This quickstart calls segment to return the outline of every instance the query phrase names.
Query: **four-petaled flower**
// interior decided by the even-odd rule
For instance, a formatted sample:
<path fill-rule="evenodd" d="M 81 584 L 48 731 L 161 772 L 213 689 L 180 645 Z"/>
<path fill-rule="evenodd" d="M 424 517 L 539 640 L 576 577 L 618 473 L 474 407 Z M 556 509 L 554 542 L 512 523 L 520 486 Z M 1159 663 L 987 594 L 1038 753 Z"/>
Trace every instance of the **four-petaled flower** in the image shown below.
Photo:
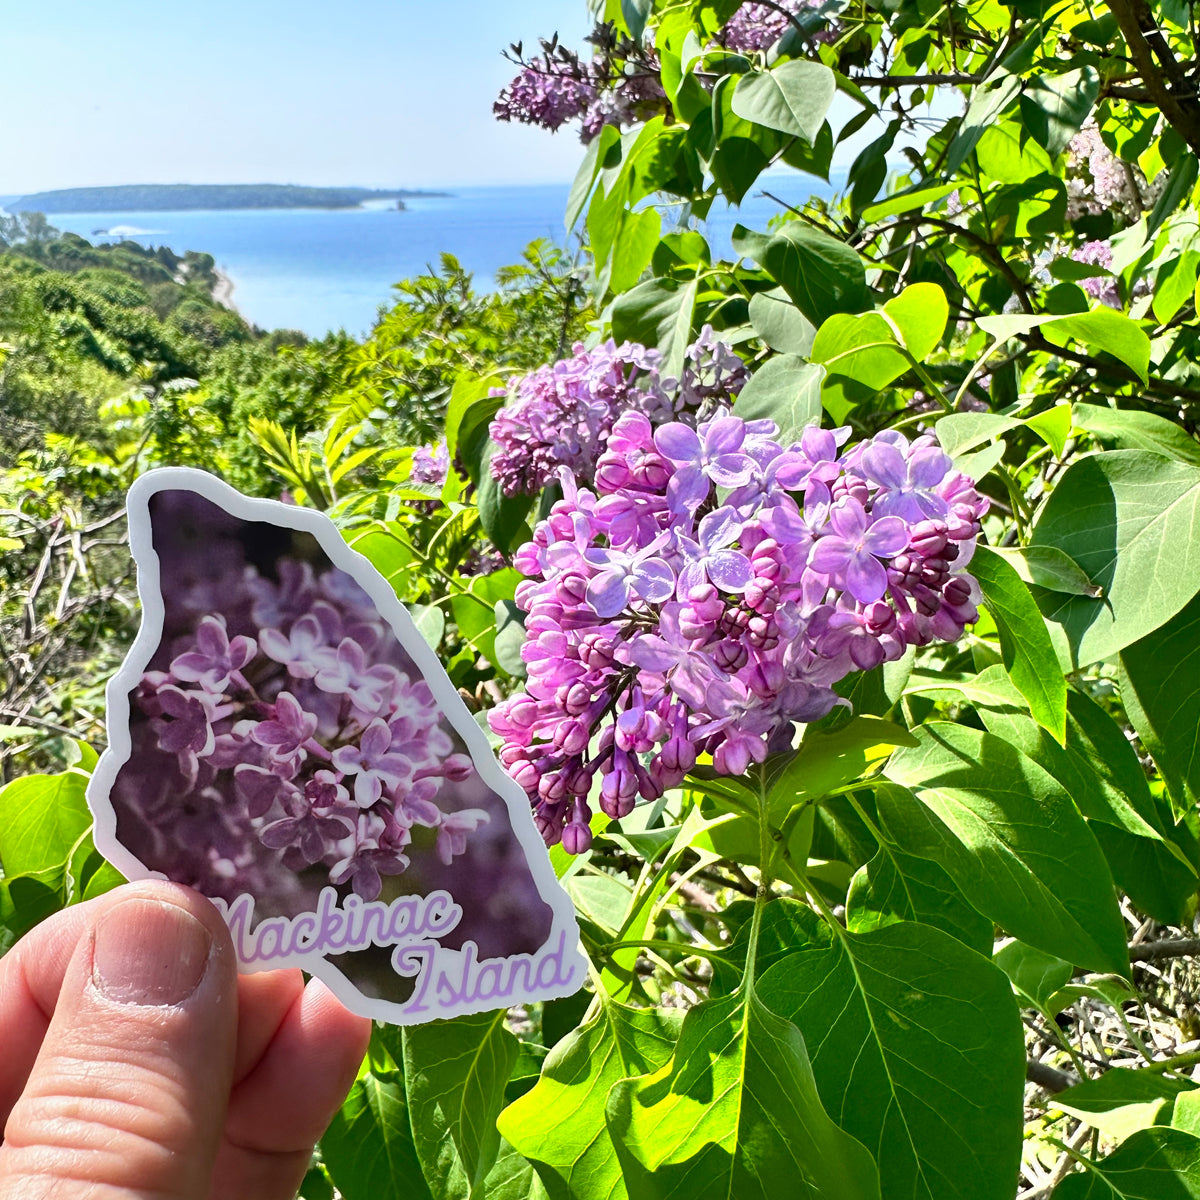
<path fill-rule="evenodd" d="M 834 532 L 819 538 L 813 546 L 809 561 L 812 570 L 832 577 L 838 585 L 843 585 L 860 604 L 868 604 L 881 599 L 888 590 L 887 572 L 880 560 L 900 553 L 908 544 L 908 531 L 904 521 L 897 516 L 884 516 L 870 523 L 861 503 L 851 497 L 834 503 L 829 512 L 829 520 Z"/>
<path fill-rule="evenodd" d="M 355 775 L 354 798 L 360 808 L 367 809 L 376 803 L 384 792 L 400 788 L 413 778 L 413 765 L 410 759 L 401 754 L 391 752 L 392 734 L 387 722 L 376 718 L 363 733 L 358 744 L 342 746 L 333 751 L 332 758 L 333 766 L 344 775 Z"/>
<path fill-rule="evenodd" d="M 250 734 L 253 741 L 268 748 L 279 758 L 290 758 L 302 750 L 317 730 L 318 717 L 304 710 L 294 696 L 287 692 L 281 692 L 275 701 L 273 719 L 261 721 L 255 725 Z"/>
<path fill-rule="evenodd" d="M 863 452 L 862 466 L 869 479 L 879 484 L 882 490 L 874 502 L 873 511 L 880 516 L 894 516 L 914 524 L 926 519 L 944 518 L 949 511 L 949 503 L 935 491 L 952 468 L 952 460 L 936 446 L 915 444 L 906 457 L 897 446 L 888 442 L 877 442 Z"/>
<path fill-rule="evenodd" d="M 667 599 L 675 592 L 675 575 L 668 563 L 659 556 L 660 545 L 653 543 L 644 549 L 633 553 L 611 548 L 594 548 L 587 551 L 584 557 L 591 566 L 599 568 L 599 572 L 589 581 L 586 591 L 587 601 L 600 617 L 614 617 L 625 608 L 633 595 L 653 604 Z"/>
<path fill-rule="evenodd" d="M 257 649 L 255 640 L 242 634 L 229 640 L 223 616 L 208 615 L 200 621 L 195 632 L 196 649 L 179 655 L 171 662 L 171 673 L 178 681 L 199 683 L 204 689 L 215 694 L 221 694 L 229 684 L 231 676 L 247 664 L 254 655 Z"/>
<path fill-rule="evenodd" d="M 667 499 L 673 512 L 694 512 L 709 494 L 710 482 L 719 486 L 733 488 L 747 483 L 755 472 L 756 463 L 743 449 L 747 431 L 745 422 L 736 417 L 726 416 L 713 419 L 700 427 L 700 432 L 678 421 L 659 427 L 654 436 L 655 445 L 661 455 L 676 467 L 667 487 Z"/>
<path fill-rule="evenodd" d="M 744 520 L 733 507 L 726 506 L 707 514 L 700 522 L 696 541 L 681 534 L 677 536 L 677 546 L 687 561 L 679 574 L 677 593 L 684 600 L 693 588 L 710 581 L 727 593 L 742 593 L 753 576 L 751 565 L 745 554 L 727 548 L 739 538 Z"/>

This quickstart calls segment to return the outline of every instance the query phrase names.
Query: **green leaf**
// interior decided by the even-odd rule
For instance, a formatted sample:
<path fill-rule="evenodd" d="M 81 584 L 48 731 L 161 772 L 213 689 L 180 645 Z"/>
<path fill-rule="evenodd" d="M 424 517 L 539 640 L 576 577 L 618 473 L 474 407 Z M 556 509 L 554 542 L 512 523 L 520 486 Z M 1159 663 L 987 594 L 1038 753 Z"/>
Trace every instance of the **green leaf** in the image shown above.
<path fill-rule="evenodd" d="M 823 372 L 820 366 L 805 362 L 798 355 L 777 355 L 764 364 L 753 374 L 736 399 L 732 411 L 746 421 L 768 417 L 779 426 L 779 442 L 785 446 L 798 439 L 806 425 L 819 424 L 821 416 L 820 390 Z"/>
<path fill-rule="evenodd" d="M 477 493 L 477 501 L 480 524 L 495 546 L 503 553 L 510 553 L 523 538 L 526 527 L 526 519 L 533 507 L 533 497 L 521 494 L 505 496 L 502 486 L 492 475 L 491 461 L 498 448 L 490 439 L 484 453 Z"/>
<path fill-rule="evenodd" d="M 645 281 L 617 298 L 612 309 L 612 336 L 619 342 L 627 340 L 658 348 L 663 355 L 662 372 L 677 378 L 681 370 L 685 351 L 691 339 L 693 312 L 699 284 L 695 278 L 682 284 L 674 279 Z"/>
<path fill-rule="evenodd" d="M 814 143 L 829 110 L 836 88 L 834 73 L 823 64 L 800 58 L 780 62 L 766 72 L 744 74 L 738 79 L 732 98 L 732 111 L 744 119 Z"/>
<path fill-rule="evenodd" d="M 1024 1040 L 1017 1006 L 1005 975 L 986 959 L 938 929 L 903 921 L 863 933 L 841 932 L 831 946 L 811 945 L 765 971 L 758 989 L 764 1001 L 805 1031 L 821 1101 L 846 1132 L 872 1148 L 879 1168 L 882 1194 L 924 1200 L 1011 1200 L 1022 1150 L 1021 1111 L 1025 1069 Z"/>
<path fill-rule="evenodd" d="M 859 716 L 830 733 L 814 727 L 808 727 L 799 748 L 769 783 L 768 802 L 773 818 L 781 820 L 794 805 L 808 799 L 820 798 L 837 788 L 862 776 L 871 766 L 884 761 L 896 746 L 918 746 L 917 740 L 903 727 L 875 717 Z"/>
<path fill-rule="evenodd" d="M 445 629 L 445 612 L 439 605 L 415 605 L 409 607 L 409 613 L 418 631 L 427 644 L 436 652 L 439 648 Z"/>
<path fill-rule="evenodd" d="M 1200 522 L 1200 469 L 1143 451 L 1123 450 L 1078 459 L 1064 473 L 1038 517 L 1030 540 L 1033 546 L 1052 546 L 1068 554 L 1103 591 L 1101 599 L 1036 592 L 1035 597 L 1047 620 L 1061 628 L 1073 663 L 1080 667 L 1108 658 L 1170 620 L 1200 588 L 1200 541 L 1193 534 Z"/>
<path fill-rule="evenodd" d="M 761 339 L 774 350 L 807 357 L 811 350 L 816 330 L 796 307 L 781 287 L 767 291 L 755 293 L 750 299 L 748 308 L 750 322 Z"/>
<path fill-rule="evenodd" d="M 1005 560 L 1025 583 L 1065 594 L 1099 597 L 1102 590 L 1090 580 L 1079 565 L 1063 551 L 1053 546 L 999 547 L 992 546 L 991 551 Z"/>
<path fill-rule="evenodd" d="M 1173 162 L 1167 176 L 1166 186 L 1161 191 L 1147 220 L 1147 236 L 1151 236 L 1176 209 L 1191 192 L 1196 183 L 1200 167 L 1196 155 L 1189 151 L 1184 151 L 1177 161 Z"/>
<path fill-rule="evenodd" d="M 1071 339 L 1081 341 L 1095 351 L 1111 354 L 1135 372 L 1143 383 L 1147 383 L 1151 346 L 1149 337 L 1138 324 L 1125 315 L 1107 307 L 1101 307 L 1088 312 L 1058 317 L 1042 327 L 1045 338 L 1053 344 L 1064 346 Z"/>
<path fill-rule="evenodd" d="M 31 775 L 20 777 L 0 789 L 0 863 L 7 875 L 22 875 L 64 865 L 77 841 L 90 826 L 92 821 L 85 798 L 88 776 L 75 769 L 55 775 Z"/>
<path fill-rule="evenodd" d="M 21 874 L 0 876 L 0 956 L 8 952 L 17 940 L 38 924 L 66 905 L 66 884 L 64 866 L 59 865 Z"/>
<path fill-rule="evenodd" d="M 1026 80 L 1020 103 L 1020 110 L 1026 127 L 1033 138 L 1053 156 L 1057 156 L 1078 132 L 1090 113 L 1099 93 L 1099 76 L 1095 67 L 1090 65 L 1057 74 L 1032 74 Z"/>
<path fill-rule="evenodd" d="M 1200 467 L 1200 443 L 1178 424 L 1152 413 L 1136 410 L 1122 410 L 1101 406 L 1078 403 L 1071 406 L 1074 424 L 1105 442 L 1110 442 L 1120 449 L 1145 449 Z"/>
<path fill-rule="evenodd" d="M 988 548 L 979 546 L 970 563 L 971 574 L 979 581 L 985 602 L 994 619 L 1000 636 L 1004 665 L 1014 683 L 1028 702 L 1032 714 L 1060 743 L 1065 740 L 1067 687 L 1041 613 L 1027 587 L 1012 566 Z"/>
<path fill-rule="evenodd" d="M 812 361 L 824 364 L 827 374 L 847 377 L 873 391 L 881 390 L 910 369 L 910 361 L 899 345 L 892 327 L 880 312 L 857 315 L 833 314 L 818 329 L 811 352 Z"/>
<path fill-rule="evenodd" d="M 833 313 L 858 311 L 867 304 L 865 268 L 859 256 L 843 242 L 801 221 L 791 221 L 768 241 L 756 260 L 786 291 L 810 322 L 819 327 Z"/>
<path fill-rule="evenodd" d="M 1059 957 L 1096 970 L 1123 973 L 1129 971 L 1125 931 L 1108 867 L 1096 840 L 1068 794 L 1050 774 L 1005 741 L 989 733 L 944 722 L 933 722 L 914 730 L 920 747 L 898 749 L 887 766 L 887 776 L 919 796 L 919 806 L 891 788 L 878 788 L 881 817 L 892 838 L 908 852 L 940 862 L 974 907 L 1022 940 Z"/>
<path fill-rule="evenodd" d="M 994 954 L 993 961 L 1009 978 L 1017 992 L 1026 998 L 1031 1006 L 1044 1010 L 1053 996 L 1069 982 L 1074 973 L 1073 964 L 1014 939 Z"/>
<path fill-rule="evenodd" d="M 1051 1200 L 1200 1200 L 1200 1139 L 1182 1130 L 1154 1127 L 1134 1133 L 1111 1154 L 1093 1164 L 1087 1173 L 1067 1176 L 1054 1190 Z"/>
<path fill-rule="evenodd" d="M 623 1079 L 658 1071 L 670 1058 L 683 1015 L 679 1009 L 633 1009 L 608 1000 L 594 1019 L 570 1033 L 547 1055 L 538 1084 L 501 1112 L 497 1126 L 504 1138 L 532 1163 L 552 1200 L 572 1200 L 576 1197 L 604 1197 L 608 1200 L 624 1200 L 628 1196 L 617 1157 L 605 1123 L 605 1108 L 610 1089 Z"/>
<path fill-rule="evenodd" d="M 956 459 L 971 449 L 1020 425 L 1021 419 L 992 413 L 954 413 L 940 417 L 934 425 L 939 442 L 947 454 Z"/>
<path fill-rule="evenodd" d="M 1177 814 L 1192 811 L 1200 798 L 1200 597 L 1195 598 L 1164 626 L 1126 648 L 1120 656 L 1120 695 L 1132 725 L 1161 773 Z"/>
<path fill-rule="evenodd" d="M 994 937 L 994 924 L 971 906 L 943 868 L 935 862 L 907 854 L 884 836 L 875 855 L 856 871 L 851 881 L 846 902 L 847 927 L 853 932 L 862 933 L 900 921 L 913 921 L 939 929 L 981 954 L 990 956 Z"/>
<path fill-rule="evenodd" d="M 517 1040 L 506 1028 L 503 1010 L 406 1027 L 403 1032 L 404 1076 L 416 1152 L 435 1200 L 448 1200 L 487 1195 L 483 1185 L 498 1155 L 500 1138 L 495 1121 L 504 1103 L 504 1090 L 517 1056 Z"/>
<path fill-rule="evenodd" d="M 1167 324 L 1187 300 L 1193 297 L 1200 271 L 1200 253 L 1189 250 L 1160 267 L 1157 273 L 1152 300 L 1152 312 L 1161 326 Z"/>
<path fill-rule="evenodd" d="M 931 283 L 916 283 L 908 287 L 884 305 L 883 313 L 899 333 L 899 339 L 916 361 L 923 364 L 942 339 L 949 316 L 949 309 L 943 288 Z"/>
<path fill-rule="evenodd" d="M 652 207 L 638 212 L 626 210 L 620 218 L 609 261 L 608 289 L 614 293 L 622 293 L 633 287 L 650 264 L 655 250 L 661 238 L 662 218 L 658 210 Z"/>
<path fill-rule="evenodd" d="M 876 222 L 920 208 L 937 201 L 958 190 L 959 185 L 956 181 L 929 187 L 921 187 L 896 194 L 863 210 L 861 217 L 866 222 Z"/>
<path fill-rule="evenodd" d="M 379 1068 L 359 1078 L 321 1140 L 322 1158 L 333 1182 L 345 1200 L 433 1200 L 414 1147 L 402 1072 Z"/>
<path fill-rule="evenodd" d="M 1022 81 L 1019 75 L 1009 73 L 1001 69 L 991 75 L 972 90 L 970 101 L 947 152 L 944 171 L 947 176 L 953 176 L 975 148 L 985 130 L 996 124 L 998 118 L 1019 95 Z"/>
<path fill-rule="evenodd" d="M 597 175 L 620 142 L 620 133 L 616 126 L 606 124 L 595 139 L 589 143 L 571 188 L 565 215 L 565 227 L 568 234 L 573 230 L 586 205 Z"/>
<path fill-rule="evenodd" d="M 1123 1140 L 1140 1129 L 1168 1122 L 1176 1097 L 1185 1092 L 1198 1090 L 1194 1083 L 1169 1078 L 1156 1072 L 1115 1068 L 1094 1079 L 1088 1079 L 1053 1096 L 1051 1104 L 1117 1140 Z"/>
<path fill-rule="evenodd" d="M 879 1200 L 879 1178 L 868 1151 L 831 1122 L 821 1105 L 802 1037 L 795 1025 L 769 1011 L 752 992 L 700 1003 L 688 1011 L 671 1061 L 657 1072 L 616 1083 L 608 1098 L 608 1129 L 620 1157 L 630 1200 L 776 1200 L 785 1181 L 789 1197 L 829 1200 Z"/>
<path fill-rule="evenodd" d="M 472 456 L 469 447 L 478 440 L 486 440 L 486 426 L 504 403 L 505 395 L 489 396 L 491 390 L 505 387 L 503 377 L 494 374 L 482 377 L 464 374 L 455 379 L 445 417 L 445 433 L 449 457 L 453 461 L 459 453 L 461 443 L 464 459 L 469 461 Z"/>
<path fill-rule="evenodd" d="M 526 667 L 520 653 L 527 640 L 524 625 L 524 614 L 513 600 L 505 598 L 497 601 L 495 605 L 495 615 L 496 627 L 493 660 L 499 668 L 514 678 L 525 678 Z"/>

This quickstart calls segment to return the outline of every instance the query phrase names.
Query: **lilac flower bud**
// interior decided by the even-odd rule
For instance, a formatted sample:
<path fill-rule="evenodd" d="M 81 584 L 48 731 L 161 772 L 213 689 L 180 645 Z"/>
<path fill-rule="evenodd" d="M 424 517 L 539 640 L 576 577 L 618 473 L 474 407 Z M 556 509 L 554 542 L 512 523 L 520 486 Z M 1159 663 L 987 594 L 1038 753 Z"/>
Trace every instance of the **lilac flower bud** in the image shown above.
<path fill-rule="evenodd" d="M 690 588 L 686 598 L 688 606 L 704 621 L 712 622 L 718 620 L 724 612 L 724 603 L 718 590 L 713 584 L 707 582 Z"/>
<path fill-rule="evenodd" d="M 568 790 L 566 781 L 560 773 L 544 774 L 538 782 L 537 788 L 538 794 L 542 799 L 551 803 L 556 803 L 566 798 Z"/>
<path fill-rule="evenodd" d="M 554 744 L 567 755 L 576 755 L 586 749 L 590 736 L 589 728 L 584 722 L 577 720 L 567 720 L 559 723 L 555 731 Z"/>
<path fill-rule="evenodd" d="M 895 612 L 889 605 L 883 602 L 876 602 L 866 607 L 864 614 L 866 626 L 871 633 L 877 636 L 889 633 L 897 627 L 897 620 Z"/>
<path fill-rule="evenodd" d="M 947 604 L 957 608 L 970 603 L 971 595 L 970 585 L 964 578 L 955 576 L 947 581 L 942 590 L 942 594 Z"/>
<path fill-rule="evenodd" d="M 744 593 L 745 603 L 757 612 L 764 615 L 772 615 L 778 606 L 781 595 L 781 590 L 770 577 L 756 577 L 748 584 Z"/>
<path fill-rule="evenodd" d="M 712 657 L 717 666 L 724 671 L 732 673 L 740 670 L 749 660 L 749 651 L 742 642 L 726 638 L 721 641 L 712 651 Z"/>
<path fill-rule="evenodd" d="M 928 559 L 941 553 L 947 545 L 947 526 L 943 521 L 927 520 L 917 524 L 909 530 L 909 546 L 923 558 Z"/>

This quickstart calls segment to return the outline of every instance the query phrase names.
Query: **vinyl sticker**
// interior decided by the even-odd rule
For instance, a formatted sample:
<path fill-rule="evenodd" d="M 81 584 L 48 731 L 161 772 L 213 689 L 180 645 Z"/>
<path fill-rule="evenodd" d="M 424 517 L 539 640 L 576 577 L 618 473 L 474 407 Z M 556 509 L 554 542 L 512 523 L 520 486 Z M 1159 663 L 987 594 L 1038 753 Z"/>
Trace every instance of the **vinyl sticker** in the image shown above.
<path fill-rule="evenodd" d="M 408 1024 L 573 994 L 586 974 L 573 907 L 555 878 L 522 789 L 501 770 L 481 730 L 388 583 L 319 511 L 244 496 L 202 470 L 167 468 L 146 473 L 128 496 L 130 543 L 137 566 L 143 622 L 131 651 L 107 689 L 109 742 L 88 788 L 97 848 L 129 878 L 166 877 L 209 895 L 225 916 L 244 972 L 298 966 L 326 982 L 349 1008 L 375 1019 Z"/>

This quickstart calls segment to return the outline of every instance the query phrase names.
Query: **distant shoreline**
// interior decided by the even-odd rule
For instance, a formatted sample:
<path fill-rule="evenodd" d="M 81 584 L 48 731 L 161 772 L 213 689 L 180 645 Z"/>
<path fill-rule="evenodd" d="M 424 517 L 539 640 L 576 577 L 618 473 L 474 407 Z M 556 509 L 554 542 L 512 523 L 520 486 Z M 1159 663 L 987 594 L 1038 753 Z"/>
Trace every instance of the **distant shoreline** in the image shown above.
<path fill-rule="evenodd" d="M 69 213 L 103 214 L 107 213 L 300 209 L 340 210 L 361 208 L 384 202 L 395 202 L 397 208 L 403 211 L 406 198 L 448 198 L 452 193 L 409 189 L 374 189 L 351 187 L 316 187 L 270 184 L 234 185 L 171 185 L 128 185 L 108 187 L 62 189 L 28 194 L 6 201 L 7 211 L 37 211 L 50 216 Z"/>

